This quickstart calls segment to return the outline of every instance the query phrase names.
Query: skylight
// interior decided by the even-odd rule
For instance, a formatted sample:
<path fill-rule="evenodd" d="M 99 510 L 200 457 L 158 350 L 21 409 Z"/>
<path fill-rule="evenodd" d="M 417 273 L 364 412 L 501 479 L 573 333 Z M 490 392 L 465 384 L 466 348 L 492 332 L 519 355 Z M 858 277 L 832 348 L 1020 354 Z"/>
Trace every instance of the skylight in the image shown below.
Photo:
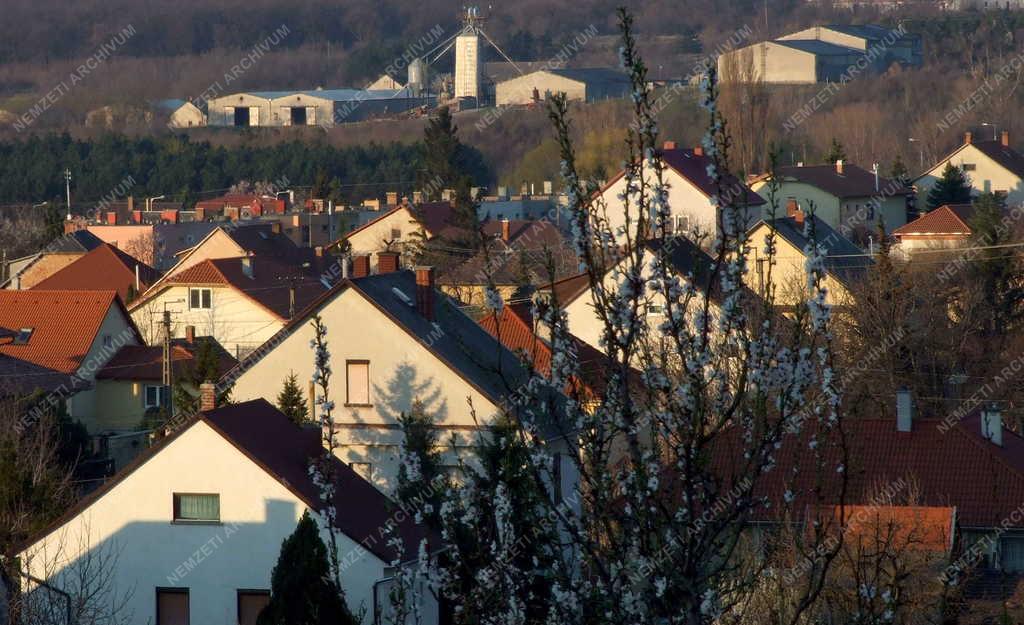
<path fill-rule="evenodd" d="M 30 338 L 33 334 L 34 328 L 29 327 L 27 328 L 21 328 L 16 335 L 14 339 L 13 343 L 17 345 L 23 345 L 28 343 Z"/>

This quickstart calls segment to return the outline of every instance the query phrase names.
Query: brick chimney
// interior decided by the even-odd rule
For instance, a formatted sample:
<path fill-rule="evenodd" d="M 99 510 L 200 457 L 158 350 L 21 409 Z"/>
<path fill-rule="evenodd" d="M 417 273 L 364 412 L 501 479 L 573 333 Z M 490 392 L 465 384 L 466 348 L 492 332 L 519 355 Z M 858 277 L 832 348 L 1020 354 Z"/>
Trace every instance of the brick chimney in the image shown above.
<path fill-rule="evenodd" d="M 666 150 L 675 150 L 679 147 L 678 146 L 677 142 L 673 141 L 665 141 L 663 144 L 663 149 Z"/>
<path fill-rule="evenodd" d="M 844 171 L 844 163 L 842 159 L 838 159 L 835 163 L 835 167 L 837 175 L 843 175 Z"/>
<path fill-rule="evenodd" d="M 967 131 L 969 132 L 965 132 L 964 139 L 964 143 L 967 144 L 971 144 L 972 142 L 972 132 Z"/>
<path fill-rule="evenodd" d="M 799 226 L 803 226 L 805 219 L 805 213 L 801 209 L 797 208 L 792 215 L 790 215 L 793 219 L 795 224 Z"/>
<path fill-rule="evenodd" d="M 211 382 L 207 381 L 200 384 L 200 410 L 204 412 L 212 410 L 216 408 L 216 386 Z"/>
<path fill-rule="evenodd" d="M 501 240 L 507 243 L 510 239 L 510 221 L 507 219 L 501 219 Z"/>
<path fill-rule="evenodd" d="M 420 266 L 415 268 L 416 286 L 416 293 L 415 295 L 417 312 L 429 321 L 434 321 L 435 317 L 434 295 L 435 281 L 435 272 L 433 267 L 427 266 Z"/>
<path fill-rule="evenodd" d="M 387 191 L 386 194 L 386 204 L 390 206 L 395 206 L 398 202 L 398 193 L 394 191 Z"/>
<path fill-rule="evenodd" d="M 797 213 L 801 212 L 797 199 L 791 198 L 787 200 L 786 210 L 788 217 L 794 217 Z"/>
<path fill-rule="evenodd" d="M 117 225 L 117 215 L 116 211 L 107 211 L 105 215 L 106 223 L 109 225 Z"/>
<path fill-rule="evenodd" d="M 195 325 L 189 325 L 185 327 L 185 339 L 187 343 L 191 344 L 195 343 Z"/>
<path fill-rule="evenodd" d="M 1004 147 L 1009 147 L 1009 133 L 1006 129 L 1001 132 L 1001 145 Z"/>
<path fill-rule="evenodd" d="M 271 225 L 271 233 L 275 235 L 280 235 L 282 231 L 282 226 L 280 221 L 274 221 Z"/>
<path fill-rule="evenodd" d="M 910 390 L 906 388 L 900 388 L 896 393 L 897 432 L 910 432 L 912 429 L 913 413 L 913 405 L 912 396 Z"/>
<path fill-rule="evenodd" d="M 398 271 L 399 267 L 399 255 L 397 252 L 387 251 L 382 251 L 377 253 L 378 264 L 377 269 L 378 274 L 385 274 Z"/>
<path fill-rule="evenodd" d="M 693 148 L 693 154 L 696 156 L 703 156 L 704 152 L 703 147 L 698 145 Z"/>
<path fill-rule="evenodd" d="M 135 209 L 131 211 L 132 219 L 132 223 L 137 224 L 141 224 L 143 221 L 143 211 L 141 210 Z"/>
<path fill-rule="evenodd" d="M 362 278 L 368 276 L 370 272 L 370 256 L 367 254 L 354 255 L 352 261 L 353 262 L 351 278 Z"/>

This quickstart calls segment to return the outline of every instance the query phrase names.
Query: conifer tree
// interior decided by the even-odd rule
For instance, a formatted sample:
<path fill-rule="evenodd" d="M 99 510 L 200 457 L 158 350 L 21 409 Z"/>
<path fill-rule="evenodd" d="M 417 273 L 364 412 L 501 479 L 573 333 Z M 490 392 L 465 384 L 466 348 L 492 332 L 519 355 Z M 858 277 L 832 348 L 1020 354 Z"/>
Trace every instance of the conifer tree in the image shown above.
<path fill-rule="evenodd" d="M 257 625 L 356 625 L 356 621 L 345 604 L 331 574 L 326 547 L 319 534 L 317 524 L 306 511 L 302 516 L 294 532 L 283 541 L 279 557 L 271 575 L 271 600 L 258 617 Z"/>
<path fill-rule="evenodd" d="M 842 145 L 836 138 L 833 138 L 830 147 L 829 151 L 825 158 L 827 163 L 834 163 L 839 160 L 846 160 L 847 158 L 844 147 Z"/>
<path fill-rule="evenodd" d="M 308 412 L 306 400 L 298 383 L 297 375 L 293 372 L 285 379 L 283 387 L 277 398 L 277 403 L 278 409 L 288 417 L 294 424 L 301 425 L 308 421 Z"/>
<path fill-rule="evenodd" d="M 971 182 L 963 170 L 949 162 L 946 166 L 941 176 L 931 188 L 928 193 L 926 203 L 927 210 L 930 211 L 947 204 L 967 203 L 971 201 Z"/>

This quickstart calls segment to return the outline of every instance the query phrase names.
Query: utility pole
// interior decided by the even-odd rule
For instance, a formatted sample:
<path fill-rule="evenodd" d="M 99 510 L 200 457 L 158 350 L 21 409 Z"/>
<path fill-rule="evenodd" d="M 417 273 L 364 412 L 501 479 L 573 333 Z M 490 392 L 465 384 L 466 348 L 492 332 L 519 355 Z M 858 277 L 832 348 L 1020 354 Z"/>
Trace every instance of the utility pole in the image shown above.
<path fill-rule="evenodd" d="M 72 218 L 71 209 L 70 189 L 71 175 L 70 168 L 66 168 L 64 172 L 64 176 L 66 184 L 66 191 L 67 213 L 67 219 L 69 222 Z"/>

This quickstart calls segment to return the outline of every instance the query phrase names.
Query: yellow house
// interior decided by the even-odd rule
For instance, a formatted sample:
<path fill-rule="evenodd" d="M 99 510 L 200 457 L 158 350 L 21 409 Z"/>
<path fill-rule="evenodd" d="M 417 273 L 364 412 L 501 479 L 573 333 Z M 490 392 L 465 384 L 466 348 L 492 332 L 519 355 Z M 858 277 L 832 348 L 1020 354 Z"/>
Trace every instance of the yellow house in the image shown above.
<path fill-rule="evenodd" d="M 832 164 L 806 166 L 802 165 L 778 167 L 776 173 L 775 204 L 785 207 L 785 215 L 790 216 L 797 210 L 809 215 L 813 204 L 813 211 L 817 217 L 847 237 L 858 230 L 867 236 L 874 232 L 880 219 L 888 232 L 907 223 L 907 213 L 913 199 L 913 190 L 900 181 L 878 176 L 877 165 L 870 171 L 840 160 Z M 766 173 L 751 183 L 751 188 L 767 198 L 772 177 Z M 770 207 L 766 204 L 765 219 L 771 219 Z"/>
<path fill-rule="evenodd" d="M 457 303 L 436 290 L 432 268 L 419 268 L 415 271 L 396 271 L 343 281 L 222 378 L 221 385 L 231 383 L 231 395 L 235 402 L 261 398 L 274 402 L 290 369 L 312 371 L 314 360 L 312 318 L 318 314 L 327 329 L 326 339 L 331 356 L 332 371 L 329 396 L 335 407 L 333 413 L 339 441 L 338 456 L 386 493 L 394 486 L 400 464 L 398 456 L 403 435 L 397 419 L 419 400 L 442 432 L 446 465 L 454 470 L 463 451 L 476 443 L 478 433 L 505 409 L 516 413 L 516 390 L 522 388 L 528 377 L 518 357 L 498 342 L 460 309 Z M 451 452 L 451 436 L 457 436 L 457 452 Z M 568 461 L 563 476 L 571 473 Z"/>
<path fill-rule="evenodd" d="M 412 205 L 404 202 L 396 205 L 370 221 L 350 231 L 327 248 L 339 247 L 344 241 L 349 245 L 351 254 L 355 256 L 364 255 L 371 255 L 372 267 L 376 267 L 376 252 L 385 251 L 402 251 L 411 246 L 416 246 L 443 233 L 446 229 L 451 228 L 452 207 L 450 202 L 443 201 Z"/>
<path fill-rule="evenodd" d="M 745 278 L 746 285 L 760 296 L 765 297 L 769 279 L 774 290 L 775 304 L 785 310 L 799 305 L 808 299 L 806 266 L 807 256 L 805 251 L 810 244 L 805 227 L 806 219 L 801 212 L 793 216 L 778 218 L 772 221 L 761 220 L 747 232 L 750 249 L 747 262 L 748 268 Z M 823 283 L 826 293 L 826 302 L 833 306 L 846 306 L 852 302 L 852 288 L 866 273 L 873 261 L 870 256 L 819 218 L 814 218 L 815 240 L 819 246 L 824 248 L 826 273 Z M 775 233 L 776 252 L 770 263 L 765 252 L 766 238 L 771 232 Z"/>
<path fill-rule="evenodd" d="M 913 182 L 917 190 L 919 204 L 923 207 L 929 191 L 940 177 L 947 164 L 960 168 L 969 177 L 972 188 L 976 194 L 987 192 L 1004 194 L 1008 204 L 1016 205 L 1024 201 L 1024 156 L 1010 147 L 1008 131 L 1003 131 L 999 140 L 976 141 L 971 132 L 965 133 L 964 143 L 933 166 Z"/>

